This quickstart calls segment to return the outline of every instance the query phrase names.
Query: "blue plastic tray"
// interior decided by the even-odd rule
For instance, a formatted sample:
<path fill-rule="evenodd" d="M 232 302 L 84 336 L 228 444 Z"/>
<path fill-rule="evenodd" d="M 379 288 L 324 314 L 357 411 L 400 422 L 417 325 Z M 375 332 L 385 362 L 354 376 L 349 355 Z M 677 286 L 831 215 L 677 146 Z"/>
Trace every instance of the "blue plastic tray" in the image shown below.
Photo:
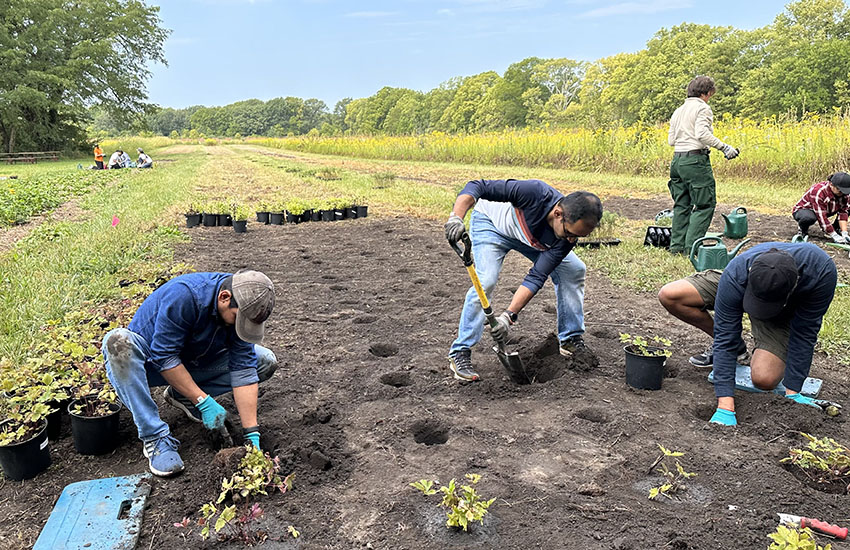
<path fill-rule="evenodd" d="M 91 480 L 74 483 L 65 487 L 32 550 L 132 550 L 137 545 L 145 501 L 151 490 L 151 473 L 128 476 Z"/>
<path fill-rule="evenodd" d="M 766 393 L 767 391 L 756 388 L 752 383 L 750 366 L 737 365 L 736 370 L 735 385 L 736 389 L 756 393 Z M 805 379 L 802 389 L 800 393 L 813 398 L 817 397 L 821 389 L 823 381 L 821 379 L 809 377 Z M 786 389 L 781 381 L 773 391 L 775 393 L 784 395 Z M 713 370 L 708 374 L 708 381 L 713 384 L 714 383 Z"/>

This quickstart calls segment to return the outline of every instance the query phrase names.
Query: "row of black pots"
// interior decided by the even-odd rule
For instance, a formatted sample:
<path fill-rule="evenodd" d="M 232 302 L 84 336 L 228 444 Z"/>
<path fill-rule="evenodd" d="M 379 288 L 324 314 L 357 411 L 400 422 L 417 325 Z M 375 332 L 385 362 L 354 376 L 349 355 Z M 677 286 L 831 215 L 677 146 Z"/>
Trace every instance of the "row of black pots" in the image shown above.
<path fill-rule="evenodd" d="M 350 219 L 364 218 L 368 216 L 368 206 L 353 206 L 351 207 L 332 209 L 320 209 L 308 210 L 301 214 L 294 214 L 290 212 L 257 212 L 257 221 L 264 224 L 279 225 L 286 223 L 296 223 L 327 221 L 336 221 Z"/>
<path fill-rule="evenodd" d="M 51 459 L 49 449 L 49 439 L 58 439 L 61 433 L 61 415 L 63 411 L 69 413 L 75 449 L 82 455 L 101 455 L 113 451 L 120 442 L 118 435 L 120 406 L 119 402 L 109 406 L 111 411 L 108 415 L 97 417 L 88 417 L 76 414 L 72 410 L 79 400 L 64 403 L 65 407 L 51 414 L 44 420 L 37 434 L 25 441 L 0 447 L 0 465 L 6 478 L 17 481 L 33 478 L 51 465 Z M 0 426 L 9 421 L 0 422 Z"/>
<path fill-rule="evenodd" d="M 206 227 L 223 226 L 232 226 L 234 222 L 230 214 L 198 213 L 191 214 L 185 214 L 186 218 L 187 227 L 191 228 L 201 225 Z"/>

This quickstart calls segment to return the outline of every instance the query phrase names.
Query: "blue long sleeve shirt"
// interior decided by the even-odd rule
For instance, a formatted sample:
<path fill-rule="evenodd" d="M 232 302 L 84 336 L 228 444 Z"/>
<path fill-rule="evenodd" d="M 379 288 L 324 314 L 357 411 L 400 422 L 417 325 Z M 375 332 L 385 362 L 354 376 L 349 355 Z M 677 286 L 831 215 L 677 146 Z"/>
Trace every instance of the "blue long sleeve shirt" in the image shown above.
<path fill-rule="evenodd" d="M 748 283 L 749 269 L 752 263 L 760 254 L 775 247 L 792 255 L 798 268 L 798 284 L 778 320 L 790 320 L 790 335 L 788 344 L 784 384 L 790 390 L 799 392 L 810 370 L 814 349 L 823 318 L 833 298 L 837 280 L 837 271 L 833 260 L 822 250 L 811 243 L 789 243 L 771 242 L 757 245 L 733 259 L 728 265 L 721 276 L 715 301 L 714 334 L 714 376 L 716 397 L 729 397 L 734 395 L 736 360 L 736 352 L 742 341 L 741 337 L 744 293 Z"/>
<path fill-rule="evenodd" d="M 500 219 L 492 215 L 492 209 L 477 205 L 476 209 L 491 218 L 495 227 L 507 237 L 520 239 L 541 252 L 521 284 L 536 295 L 547 279 L 574 247 L 574 243 L 558 238 L 547 221 L 547 216 L 552 209 L 564 197 L 561 193 L 541 180 L 509 180 L 479 180 L 469 181 L 460 193 L 470 195 L 478 201 L 482 199 L 496 203 L 509 203 L 513 208 L 510 217 Z"/>
<path fill-rule="evenodd" d="M 217 298 L 221 284 L 231 273 L 192 273 L 179 276 L 169 281 L 153 292 L 142 304 L 128 326 L 129 330 L 142 336 L 149 344 L 151 352 L 145 365 L 160 371 L 171 369 L 182 363 L 190 373 L 209 364 L 224 354 L 229 354 L 229 366 L 233 388 L 257 383 L 259 379 L 257 372 L 257 359 L 253 344 L 241 340 L 235 332 L 235 326 L 223 324 L 217 309 Z"/>

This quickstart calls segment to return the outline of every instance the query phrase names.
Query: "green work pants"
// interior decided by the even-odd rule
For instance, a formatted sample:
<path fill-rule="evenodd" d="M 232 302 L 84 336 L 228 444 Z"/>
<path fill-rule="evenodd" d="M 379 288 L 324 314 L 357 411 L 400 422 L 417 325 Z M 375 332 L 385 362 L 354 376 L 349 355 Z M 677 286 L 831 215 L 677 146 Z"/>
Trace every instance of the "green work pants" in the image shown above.
<path fill-rule="evenodd" d="M 689 254 L 694 241 L 704 236 L 710 225 L 716 205 L 715 180 L 708 155 L 692 155 L 688 156 L 674 156 L 670 166 L 670 177 L 668 187 L 674 201 L 670 248 L 670 252 L 682 252 Z"/>

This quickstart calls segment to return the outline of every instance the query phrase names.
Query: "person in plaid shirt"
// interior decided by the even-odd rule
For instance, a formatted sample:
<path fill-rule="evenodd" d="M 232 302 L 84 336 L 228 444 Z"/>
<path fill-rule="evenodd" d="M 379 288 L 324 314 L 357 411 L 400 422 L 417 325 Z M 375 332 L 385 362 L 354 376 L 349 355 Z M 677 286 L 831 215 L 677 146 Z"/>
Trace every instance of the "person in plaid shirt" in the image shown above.
<path fill-rule="evenodd" d="M 850 206 L 848 199 L 850 192 L 850 175 L 844 172 L 836 172 L 825 181 L 813 185 L 803 196 L 793 209 L 793 216 L 799 226 L 798 236 L 806 236 L 811 225 L 816 222 L 821 226 L 825 235 L 830 237 L 834 242 L 842 244 L 850 244 L 850 236 L 848 236 L 848 213 Z M 836 222 L 830 222 L 829 218 L 837 214 Z"/>

